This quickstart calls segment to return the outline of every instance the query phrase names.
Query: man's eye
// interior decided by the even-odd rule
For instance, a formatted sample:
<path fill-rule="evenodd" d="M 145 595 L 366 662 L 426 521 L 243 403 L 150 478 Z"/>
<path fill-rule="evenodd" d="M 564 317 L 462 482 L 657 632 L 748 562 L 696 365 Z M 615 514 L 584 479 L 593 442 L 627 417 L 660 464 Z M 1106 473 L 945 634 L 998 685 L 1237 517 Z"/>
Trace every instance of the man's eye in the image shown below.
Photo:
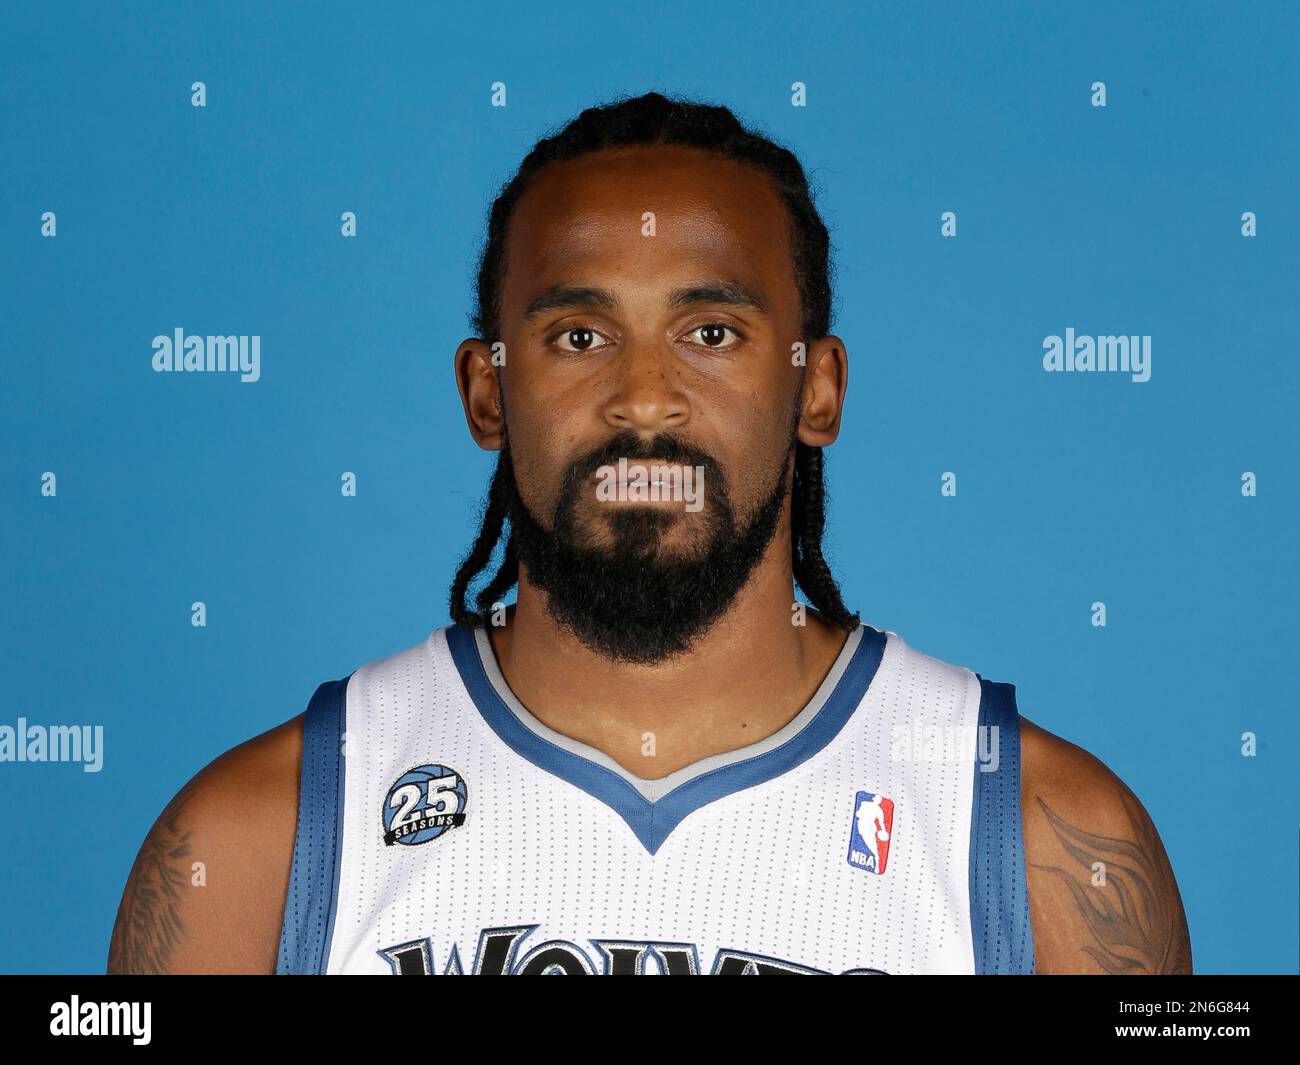
<path fill-rule="evenodd" d="M 583 353 L 597 350 L 601 345 L 597 342 L 597 338 L 603 338 L 608 341 L 607 337 L 595 330 L 584 326 L 565 327 L 548 338 L 548 344 L 558 345 L 560 350 L 569 353 Z"/>
<path fill-rule="evenodd" d="M 708 348 L 730 348 L 744 338 L 736 329 L 722 323 L 706 323 L 693 329 L 686 335 L 702 334 L 699 345 Z M 732 333 L 738 339 L 729 344 L 724 343 L 728 332 Z"/>

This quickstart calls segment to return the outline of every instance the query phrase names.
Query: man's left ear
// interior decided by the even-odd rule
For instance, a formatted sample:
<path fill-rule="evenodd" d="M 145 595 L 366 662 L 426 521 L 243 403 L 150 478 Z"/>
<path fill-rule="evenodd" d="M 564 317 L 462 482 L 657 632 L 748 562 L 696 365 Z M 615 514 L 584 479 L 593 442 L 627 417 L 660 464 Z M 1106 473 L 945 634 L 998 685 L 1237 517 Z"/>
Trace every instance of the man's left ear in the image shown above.
<path fill-rule="evenodd" d="M 806 370 L 803 382 L 803 406 L 798 433 L 800 441 L 810 446 L 823 447 L 833 443 L 838 435 L 847 383 L 847 355 L 842 340 L 831 334 L 814 342 L 808 349 Z"/>

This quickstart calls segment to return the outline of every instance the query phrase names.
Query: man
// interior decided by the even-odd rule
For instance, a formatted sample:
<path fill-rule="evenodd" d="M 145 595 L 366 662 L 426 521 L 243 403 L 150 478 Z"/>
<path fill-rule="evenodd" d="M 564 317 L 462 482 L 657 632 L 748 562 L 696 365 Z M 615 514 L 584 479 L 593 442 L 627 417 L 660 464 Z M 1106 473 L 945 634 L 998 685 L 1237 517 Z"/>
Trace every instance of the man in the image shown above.
<path fill-rule="evenodd" d="M 1160 839 L 1139 801 L 1098 759 L 1018 716 L 1011 688 L 928 657 L 847 612 L 822 552 L 822 450 L 837 438 L 847 383 L 847 353 L 830 327 L 829 242 L 795 156 L 741 127 L 729 111 L 649 95 L 589 111 L 534 149 L 494 204 L 478 285 L 477 336 L 460 345 L 454 366 L 471 436 L 500 455 L 480 533 L 452 585 L 452 623 L 405 650 L 320 687 L 305 713 L 221 756 L 187 784 L 156 821 L 131 871 L 110 950 L 111 972 L 627 973 L 1190 973 L 1190 946 L 1179 893 Z M 489 564 L 508 522 L 500 564 L 469 609 L 467 588 Z M 207 884 L 191 887 L 192 863 L 202 861 Z"/>

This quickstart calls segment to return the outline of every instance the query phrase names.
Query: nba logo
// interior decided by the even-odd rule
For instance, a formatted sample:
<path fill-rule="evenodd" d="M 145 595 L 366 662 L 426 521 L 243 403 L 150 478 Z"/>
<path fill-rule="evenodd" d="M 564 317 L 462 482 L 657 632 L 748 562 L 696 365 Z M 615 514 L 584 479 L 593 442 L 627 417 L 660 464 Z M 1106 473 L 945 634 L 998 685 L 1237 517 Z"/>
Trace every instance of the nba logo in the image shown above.
<path fill-rule="evenodd" d="M 861 791 L 856 794 L 850 832 L 848 859 L 850 866 L 880 875 L 884 873 L 888 858 L 893 820 L 894 804 L 891 799 L 865 791 Z"/>

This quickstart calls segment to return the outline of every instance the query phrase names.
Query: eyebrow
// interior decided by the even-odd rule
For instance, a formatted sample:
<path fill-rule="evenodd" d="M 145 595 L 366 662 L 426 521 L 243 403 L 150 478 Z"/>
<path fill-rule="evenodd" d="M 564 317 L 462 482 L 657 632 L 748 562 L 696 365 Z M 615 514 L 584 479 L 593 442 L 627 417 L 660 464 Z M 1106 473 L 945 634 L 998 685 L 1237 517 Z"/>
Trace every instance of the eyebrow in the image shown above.
<path fill-rule="evenodd" d="M 766 307 L 758 293 L 744 283 L 728 279 L 710 279 L 699 281 L 673 289 L 668 296 L 667 305 L 671 310 L 701 303 L 719 304 L 752 310 L 766 315 Z M 611 290 L 594 286 L 562 284 L 547 287 L 529 303 L 523 316 L 526 321 L 558 309 L 580 306 L 593 307 L 603 310 L 616 311 L 621 307 L 620 301 Z"/>

